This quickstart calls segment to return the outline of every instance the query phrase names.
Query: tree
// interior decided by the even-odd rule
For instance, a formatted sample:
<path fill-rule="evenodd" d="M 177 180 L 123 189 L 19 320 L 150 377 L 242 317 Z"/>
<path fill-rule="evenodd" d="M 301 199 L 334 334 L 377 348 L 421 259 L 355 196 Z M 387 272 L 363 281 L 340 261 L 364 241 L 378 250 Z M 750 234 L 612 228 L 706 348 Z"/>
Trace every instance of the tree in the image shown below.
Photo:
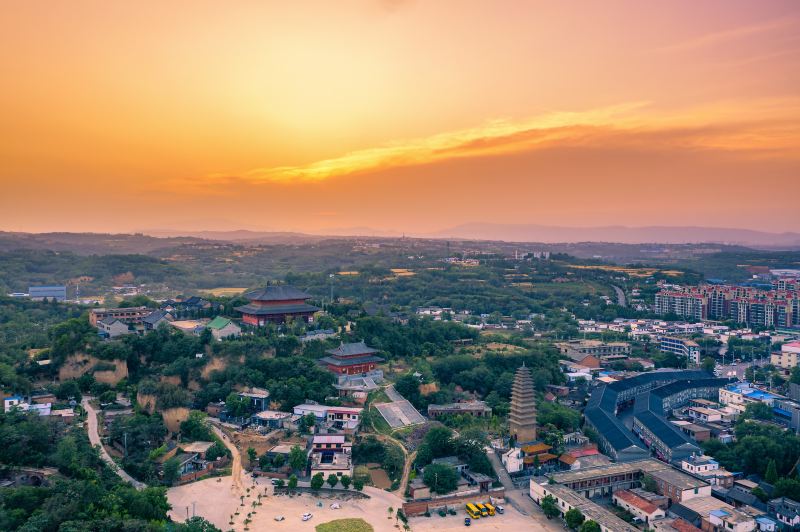
<path fill-rule="evenodd" d="M 292 469 L 293 470 L 297 471 L 305 468 L 307 463 L 307 456 L 304 450 L 298 445 L 294 445 L 290 450 L 289 459 L 289 464 Z"/>
<path fill-rule="evenodd" d="M 298 483 L 298 479 L 296 475 L 292 474 L 289 478 L 288 483 L 288 488 L 290 489 L 294 489 L 296 488 Z"/>
<path fill-rule="evenodd" d="M 79 402 L 82 397 L 79 385 L 75 380 L 69 380 L 60 384 L 55 393 L 56 397 L 61 400 L 66 400 L 73 399 Z"/>
<path fill-rule="evenodd" d="M 338 483 L 339 482 L 339 478 L 335 473 L 334 475 L 333 473 L 329 475 L 327 479 L 327 483 L 331 486 L 331 488 L 335 487 Z"/>
<path fill-rule="evenodd" d="M 249 462 L 251 466 L 255 463 L 257 458 L 257 454 L 256 450 L 252 447 L 248 447 L 247 452 Z"/>
<path fill-rule="evenodd" d="M 710 373 L 714 371 L 716 364 L 715 360 L 711 357 L 704 357 L 701 362 L 701 369 Z"/>
<path fill-rule="evenodd" d="M 276 454 L 272 460 L 272 464 L 275 468 L 279 468 L 281 467 L 285 464 L 286 460 L 286 459 L 285 455 L 281 454 Z"/>
<path fill-rule="evenodd" d="M 751 402 L 746 405 L 745 410 L 742 416 L 743 419 L 771 420 L 774 416 L 771 408 L 766 403 L 758 402 Z"/>
<path fill-rule="evenodd" d="M 279 488 L 283 488 L 285 485 L 286 484 L 284 480 L 282 479 L 277 479 L 276 482 L 276 486 Z"/>
<path fill-rule="evenodd" d="M 351 478 L 347 475 L 342 475 L 339 480 L 345 489 L 348 489 L 350 484 L 351 484 Z"/>
<path fill-rule="evenodd" d="M 652 476 L 648 475 L 644 475 L 642 479 L 642 486 L 645 490 L 653 493 L 657 492 L 657 484 L 655 480 Z"/>
<path fill-rule="evenodd" d="M 441 494 L 450 492 L 456 489 L 458 480 L 458 475 L 456 471 L 453 467 L 443 464 L 430 464 L 425 467 L 423 477 L 423 481 L 433 492 Z"/>
<path fill-rule="evenodd" d="M 583 523 L 578 530 L 581 532 L 601 532 L 601 528 L 599 524 L 592 520 L 588 520 Z"/>
<path fill-rule="evenodd" d="M 173 529 L 177 532 L 221 532 L 221 530 L 200 516 L 196 516 L 189 519 L 183 524 L 173 524 Z"/>
<path fill-rule="evenodd" d="M 551 519 L 557 516 L 561 513 L 559 509 L 555 498 L 551 495 L 546 495 L 541 502 L 541 508 L 547 519 Z"/>
<path fill-rule="evenodd" d="M 322 473 L 318 473 L 313 476 L 310 482 L 310 487 L 314 490 L 319 490 L 323 485 L 325 481 L 324 477 Z"/>
<path fill-rule="evenodd" d="M 177 458 L 173 457 L 166 461 L 163 466 L 163 477 L 165 482 L 170 485 L 178 478 L 179 474 L 180 463 Z"/>
<path fill-rule="evenodd" d="M 585 518 L 581 511 L 576 508 L 572 508 L 565 513 L 564 518 L 566 523 L 568 527 L 574 530 L 576 529 L 584 522 Z"/>
<path fill-rule="evenodd" d="M 359 478 L 355 478 L 354 480 L 353 478 L 353 487 L 358 491 L 359 491 L 363 490 L 364 484 L 363 480 Z"/>
<path fill-rule="evenodd" d="M 189 440 L 195 440 L 210 441 L 214 439 L 213 435 L 206 422 L 207 415 L 205 413 L 198 411 L 191 411 L 187 419 L 180 424 L 180 430 L 182 435 L 182 439 Z"/>
<path fill-rule="evenodd" d="M 776 463 L 774 459 L 770 459 L 768 463 L 765 474 L 765 480 L 770 484 L 775 484 L 779 477 L 777 471 Z"/>

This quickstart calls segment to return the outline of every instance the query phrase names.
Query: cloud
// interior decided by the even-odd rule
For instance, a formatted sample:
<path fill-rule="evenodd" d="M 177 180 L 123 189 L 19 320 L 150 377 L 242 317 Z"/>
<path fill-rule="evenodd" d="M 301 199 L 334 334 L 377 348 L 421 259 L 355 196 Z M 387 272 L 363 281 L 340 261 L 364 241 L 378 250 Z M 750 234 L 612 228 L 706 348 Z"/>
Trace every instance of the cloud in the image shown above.
<path fill-rule="evenodd" d="M 288 185 L 321 183 L 333 178 L 385 171 L 389 169 L 416 166 L 467 158 L 505 155 L 533 151 L 555 146 L 596 146 L 608 143 L 617 143 L 646 150 L 710 150 L 733 151 L 753 157 L 777 156 L 787 158 L 797 158 L 800 129 L 797 119 L 800 114 L 800 102 L 795 99 L 772 99 L 763 101 L 737 102 L 723 102 L 698 108 L 656 111 L 644 102 L 633 102 L 581 112 L 555 112 L 520 121 L 495 120 L 473 128 L 442 133 L 423 138 L 411 139 L 359 150 L 300 166 L 281 166 L 253 169 L 234 174 L 216 174 L 200 178 L 186 184 L 189 188 L 198 189 L 211 185 L 249 184 L 253 185 L 270 183 Z"/>
<path fill-rule="evenodd" d="M 254 183 L 265 182 L 293 183 L 322 181 L 334 177 L 349 175 L 382 168 L 423 164 L 454 158 L 499 154 L 525 150 L 537 145 L 556 141 L 575 134 L 579 129 L 621 123 L 630 118 L 634 111 L 645 106 L 646 102 L 634 102 L 582 112 L 554 112 L 522 121 L 494 120 L 477 127 L 462 130 L 446 132 L 427 137 L 394 142 L 386 145 L 354 151 L 335 158 L 325 159 L 301 166 L 284 166 L 252 169 L 241 173 L 237 178 Z M 229 175 L 210 175 L 208 179 L 224 181 L 231 179 Z"/>
<path fill-rule="evenodd" d="M 656 49 L 655 51 L 669 53 L 690 51 L 723 43 L 739 39 L 796 25 L 799 20 L 795 17 L 785 17 L 761 23 L 747 26 L 738 27 L 710 33 L 678 43 Z"/>

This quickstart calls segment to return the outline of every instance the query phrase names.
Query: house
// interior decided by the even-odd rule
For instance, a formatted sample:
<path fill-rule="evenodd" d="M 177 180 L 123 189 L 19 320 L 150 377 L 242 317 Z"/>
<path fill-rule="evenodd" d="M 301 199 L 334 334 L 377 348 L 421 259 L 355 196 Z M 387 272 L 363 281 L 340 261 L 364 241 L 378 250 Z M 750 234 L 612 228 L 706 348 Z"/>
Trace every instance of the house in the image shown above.
<path fill-rule="evenodd" d="M 418 476 L 412 480 L 409 484 L 409 497 L 413 500 L 418 500 L 427 499 L 431 498 L 431 493 L 430 489 L 424 482 L 422 478 Z"/>
<path fill-rule="evenodd" d="M 184 453 L 190 453 L 197 454 L 199 458 L 204 460 L 207 452 L 214 444 L 214 442 L 198 441 L 188 443 L 184 443 L 180 444 L 180 448 L 182 449 Z"/>
<path fill-rule="evenodd" d="M 432 460 L 431 464 L 436 464 L 445 465 L 449 466 L 455 469 L 459 475 L 463 475 L 468 469 L 468 465 L 460 460 L 455 456 L 448 456 L 446 457 L 436 458 Z"/>
<path fill-rule="evenodd" d="M 800 527 L 800 503 L 794 500 L 784 497 L 773 499 L 768 501 L 768 509 L 770 513 L 776 517 L 779 522 L 794 529 Z"/>
<path fill-rule="evenodd" d="M 146 316 L 141 320 L 145 330 L 150 331 L 157 329 L 162 324 L 167 324 L 175 319 L 173 315 L 168 311 L 159 309 L 154 311 Z"/>
<path fill-rule="evenodd" d="M 501 461 L 503 465 L 508 473 L 516 473 L 522 471 L 524 465 L 523 461 L 524 455 L 520 448 L 513 447 L 501 454 Z"/>
<path fill-rule="evenodd" d="M 355 407 L 335 407 L 313 403 L 304 403 L 293 408 L 293 414 L 303 416 L 312 413 L 318 421 L 323 422 L 333 427 L 345 430 L 355 430 L 360 423 L 360 419 L 363 409 Z"/>
<path fill-rule="evenodd" d="M 691 418 L 703 422 L 718 422 L 722 421 L 722 413 L 718 410 L 702 407 L 691 407 L 687 409 L 687 415 Z"/>
<path fill-rule="evenodd" d="M 89 319 L 90 323 L 93 327 L 97 327 L 98 322 L 107 318 L 115 318 L 126 324 L 140 324 L 144 318 L 152 313 L 152 309 L 142 306 L 138 307 L 114 308 L 101 308 L 91 309 L 89 313 Z"/>
<path fill-rule="evenodd" d="M 216 340 L 220 340 L 224 338 L 240 337 L 242 329 L 231 320 L 230 319 L 218 316 L 211 321 L 206 326 L 211 332 L 213 336 Z"/>
<path fill-rule="evenodd" d="M 670 509 L 670 513 L 677 515 L 708 532 L 730 531 L 735 532 L 747 532 L 755 530 L 756 522 L 753 516 L 736 509 L 730 505 L 718 499 L 708 496 L 698 497 L 675 504 Z"/>
<path fill-rule="evenodd" d="M 681 467 L 682 471 L 704 480 L 713 486 L 717 486 L 723 488 L 732 488 L 734 481 L 734 474 L 720 467 L 719 463 L 708 456 L 702 455 L 692 455 L 681 460 Z"/>
<path fill-rule="evenodd" d="M 275 429 L 283 428 L 285 423 L 286 423 L 291 419 L 292 415 L 291 413 L 271 410 L 265 410 L 256 413 L 251 416 L 251 424 L 259 426 L 264 426 Z"/>
<path fill-rule="evenodd" d="M 251 409 L 259 411 L 267 410 L 269 405 L 268 400 L 270 395 L 268 390 L 252 387 L 237 393 L 238 397 L 241 399 L 249 401 Z"/>
<path fill-rule="evenodd" d="M 612 500 L 615 504 L 631 513 L 635 518 L 644 523 L 648 524 L 655 520 L 666 516 L 666 511 L 651 502 L 628 490 L 620 490 L 612 494 Z"/>
<path fill-rule="evenodd" d="M 352 447 L 352 445 L 346 442 L 346 437 L 342 434 L 337 434 L 333 435 L 315 435 L 312 441 L 311 453 L 323 453 L 344 452 L 349 453 Z"/>
<path fill-rule="evenodd" d="M 117 318 L 107 317 L 97 322 L 97 327 L 99 336 L 108 339 L 130 334 L 131 332 L 128 325 Z"/>
<path fill-rule="evenodd" d="M 650 475 L 656 483 L 657 487 L 659 493 L 669 498 L 672 503 L 683 502 L 700 497 L 711 497 L 711 485 L 704 481 L 673 469 L 662 469 L 650 473 Z"/>
<path fill-rule="evenodd" d="M 332 474 L 339 476 L 346 475 L 352 477 L 353 469 L 351 453 L 339 452 L 331 453 L 312 453 L 311 458 L 311 462 L 310 473 L 312 477 L 321 472 L 326 479 Z"/>

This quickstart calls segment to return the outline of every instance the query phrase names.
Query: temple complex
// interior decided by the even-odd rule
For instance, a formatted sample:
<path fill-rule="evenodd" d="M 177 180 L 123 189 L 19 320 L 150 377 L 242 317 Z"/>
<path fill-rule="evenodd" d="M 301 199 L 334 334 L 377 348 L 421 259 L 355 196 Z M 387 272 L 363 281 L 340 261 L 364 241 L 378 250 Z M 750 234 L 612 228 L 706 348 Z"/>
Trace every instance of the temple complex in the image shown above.
<path fill-rule="evenodd" d="M 306 303 L 312 296 L 302 291 L 287 285 L 269 285 L 264 288 L 248 292 L 243 296 L 251 302 L 246 305 L 234 309 L 242 313 L 242 322 L 252 326 L 263 326 L 267 323 L 284 323 L 296 319 L 301 319 L 307 322 L 313 321 L 313 314 L 321 309 Z"/>

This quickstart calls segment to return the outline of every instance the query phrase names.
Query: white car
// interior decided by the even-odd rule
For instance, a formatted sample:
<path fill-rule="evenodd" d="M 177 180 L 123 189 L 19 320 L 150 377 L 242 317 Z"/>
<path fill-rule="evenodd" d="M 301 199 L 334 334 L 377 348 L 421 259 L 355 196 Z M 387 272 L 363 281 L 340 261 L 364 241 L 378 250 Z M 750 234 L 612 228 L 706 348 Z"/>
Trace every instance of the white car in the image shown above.
<path fill-rule="evenodd" d="M 285 517 L 281 515 L 279 515 L 274 517 L 274 520 L 279 522 L 285 520 Z"/>
<path fill-rule="evenodd" d="M 339 509 L 341 508 L 340 504 L 336 503 L 332 503 L 330 506 L 330 508 L 334 510 Z"/>
<path fill-rule="evenodd" d="M 306 513 L 302 515 L 302 521 L 306 521 L 310 520 L 313 516 L 311 513 Z"/>

